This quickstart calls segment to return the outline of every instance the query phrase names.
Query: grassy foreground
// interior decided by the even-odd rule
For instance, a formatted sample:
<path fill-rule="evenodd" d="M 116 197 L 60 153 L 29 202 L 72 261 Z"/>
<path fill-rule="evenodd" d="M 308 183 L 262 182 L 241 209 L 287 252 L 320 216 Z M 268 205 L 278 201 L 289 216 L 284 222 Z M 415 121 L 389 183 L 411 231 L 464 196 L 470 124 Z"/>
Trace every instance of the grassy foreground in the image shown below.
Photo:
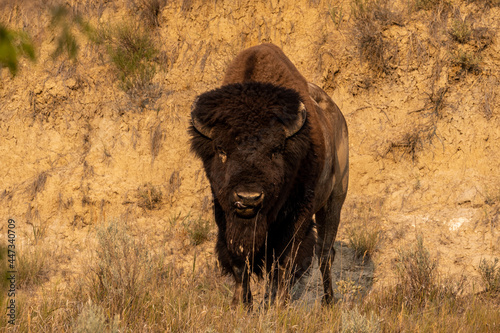
<path fill-rule="evenodd" d="M 248 311 L 242 307 L 234 309 L 230 307 L 232 284 L 229 278 L 221 277 L 217 268 L 210 260 L 197 262 L 195 256 L 190 269 L 176 268 L 166 253 L 151 251 L 146 241 L 133 236 L 122 223 L 113 222 L 96 229 L 94 234 L 96 251 L 75 279 L 76 283 L 68 288 L 56 285 L 51 289 L 40 288 L 34 293 L 38 283 L 46 278 L 42 265 L 46 257 L 39 254 L 49 250 L 41 242 L 18 259 L 31 264 L 19 266 L 20 288 L 17 298 L 18 309 L 15 326 L 8 325 L 6 316 L 0 317 L 0 325 L 9 331 L 34 332 L 68 331 L 77 332 L 148 332 L 152 331 L 195 332 L 327 332 L 331 331 L 352 332 L 392 332 L 401 331 L 424 332 L 495 332 L 500 326 L 500 268 L 497 262 L 483 261 L 479 268 L 482 278 L 481 293 L 463 293 L 469 282 L 465 278 L 454 280 L 438 275 L 435 262 L 420 238 L 413 247 L 400 251 L 395 267 L 397 278 L 393 284 L 379 290 L 372 290 L 369 294 L 358 297 L 359 288 L 354 284 L 341 289 L 343 297 L 331 306 L 321 306 L 321 297 L 307 303 L 299 299 L 287 305 L 260 306 L 258 298 L 253 310 Z M 254 281 L 254 289 L 264 288 L 261 282 Z M 6 297 L 2 297 L 2 308 Z"/>

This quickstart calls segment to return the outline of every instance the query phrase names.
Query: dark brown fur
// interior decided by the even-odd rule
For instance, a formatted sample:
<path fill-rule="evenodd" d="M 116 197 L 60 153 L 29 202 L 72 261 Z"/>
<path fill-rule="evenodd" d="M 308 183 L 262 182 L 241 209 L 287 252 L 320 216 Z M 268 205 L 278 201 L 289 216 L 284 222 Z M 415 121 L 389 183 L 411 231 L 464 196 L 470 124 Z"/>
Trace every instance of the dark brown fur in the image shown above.
<path fill-rule="evenodd" d="M 243 50 L 230 65 L 221 87 L 200 95 L 194 103 L 192 113 L 193 125 L 190 129 L 192 150 L 202 159 L 213 193 L 215 218 L 218 228 L 216 249 L 219 260 L 225 272 L 234 275 L 236 286 L 233 302 L 252 303 L 249 276 L 253 273 L 260 275 L 265 271 L 272 275 L 272 294 L 276 293 L 285 281 L 298 279 L 309 267 L 315 252 L 319 257 L 325 288 L 325 301 L 330 302 L 333 296 L 330 269 L 334 255 L 333 244 L 340 217 L 340 210 L 347 191 L 347 128 L 343 117 L 335 104 L 319 87 L 308 83 L 279 48 L 270 43 Z M 305 122 L 301 122 L 300 109 L 303 103 L 307 115 Z M 299 123 L 299 131 L 288 134 Z M 313 220 L 316 213 L 318 237 Z"/>

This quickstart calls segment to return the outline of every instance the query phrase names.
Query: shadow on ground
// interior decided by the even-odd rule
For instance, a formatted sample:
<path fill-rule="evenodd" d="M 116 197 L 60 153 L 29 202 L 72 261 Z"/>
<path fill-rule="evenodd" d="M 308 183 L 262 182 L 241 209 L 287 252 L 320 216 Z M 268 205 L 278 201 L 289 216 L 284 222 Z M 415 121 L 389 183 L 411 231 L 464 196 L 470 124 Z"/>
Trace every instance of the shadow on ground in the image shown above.
<path fill-rule="evenodd" d="M 337 241 L 334 246 L 336 251 L 336 254 L 332 270 L 334 285 L 335 300 L 338 301 L 346 297 L 362 297 L 368 293 L 372 287 L 375 266 L 371 258 L 357 259 L 353 250 L 344 242 Z M 312 304 L 323 297 L 323 289 L 320 271 L 316 260 L 309 275 L 304 277 L 293 287 L 292 294 L 292 301 L 307 304 Z"/>

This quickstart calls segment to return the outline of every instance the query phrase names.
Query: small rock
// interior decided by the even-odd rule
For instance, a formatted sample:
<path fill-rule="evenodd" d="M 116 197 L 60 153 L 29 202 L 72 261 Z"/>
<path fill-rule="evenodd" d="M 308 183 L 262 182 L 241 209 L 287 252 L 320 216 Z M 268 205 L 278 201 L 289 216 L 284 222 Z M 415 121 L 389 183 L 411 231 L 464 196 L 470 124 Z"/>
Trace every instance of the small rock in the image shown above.
<path fill-rule="evenodd" d="M 70 78 L 65 81 L 66 88 L 67 86 L 70 89 L 75 90 L 79 87 L 77 87 L 77 82 L 74 78 Z"/>

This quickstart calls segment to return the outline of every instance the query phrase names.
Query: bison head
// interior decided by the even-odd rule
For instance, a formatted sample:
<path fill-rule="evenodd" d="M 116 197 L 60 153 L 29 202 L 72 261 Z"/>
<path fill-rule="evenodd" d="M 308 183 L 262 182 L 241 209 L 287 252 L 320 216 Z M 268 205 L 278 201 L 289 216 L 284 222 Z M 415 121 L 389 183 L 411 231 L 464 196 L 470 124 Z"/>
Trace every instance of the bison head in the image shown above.
<path fill-rule="evenodd" d="M 192 150 L 202 159 L 206 173 L 211 185 L 215 204 L 220 206 L 225 215 L 226 226 L 219 226 L 219 232 L 225 232 L 228 249 L 237 254 L 247 254 L 263 245 L 269 225 L 275 220 L 297 176 L 297 171 L 308 150 L 307 141 L 308 124 L 304 104 L 296 91 L 266 83 L 250 82 L 241 84 L 230 84 L 200 95 L 194 103 L 191 115 L 193 124 L 190 129 Z"/>

